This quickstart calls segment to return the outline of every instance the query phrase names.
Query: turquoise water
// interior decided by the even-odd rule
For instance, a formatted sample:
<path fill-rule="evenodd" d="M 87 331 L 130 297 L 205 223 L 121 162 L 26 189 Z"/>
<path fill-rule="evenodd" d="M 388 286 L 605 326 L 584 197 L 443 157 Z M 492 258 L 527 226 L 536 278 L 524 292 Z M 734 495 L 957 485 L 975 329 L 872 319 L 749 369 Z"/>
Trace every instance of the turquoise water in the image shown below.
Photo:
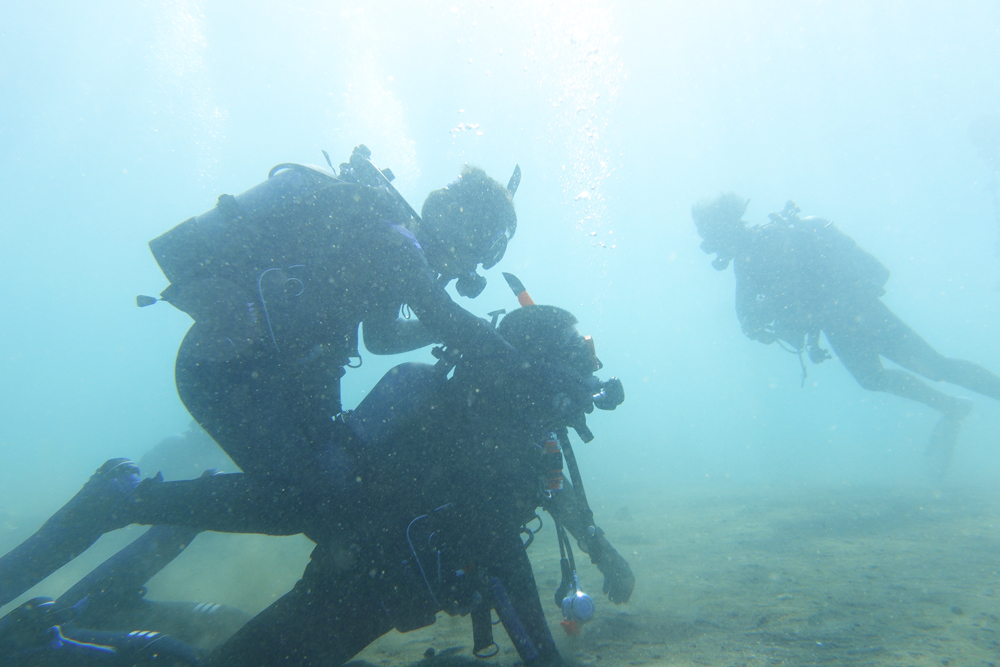
<path fill-rule="evenodd" d="M 279 162 L 323 163 L 322 148 L 338 163 L 364 142 L 414 207 L 472 162 L 503 182 L 518 163 L 525 174 L 516 198 L 519 230 L 481 297 L 461 303 L 478 314 L 516 306 L 499 273 L 517 273 L 538 302 L 566 306 L 595 338 L 606 372 L 624 379 L 628 400 L 619 410 L 590 418 L 597 440 L 577 450 L 595 505 L 669 490 L 696 498 L 708 489 L 753 489 L 772 484 L 821 489 L 863 484 L 891 492 L 924 487 L 921 456 L 936 415 L 922 406 L 861 390 L 835 359 L 810 369 L 803 387 L 796 357 L 742 337 L 733 310 L 733 276 L 713 271 L 690 221 L 692 202 L 731 189 L 751 199 L 746 220 L 759 224 L 793 198 L 805 213 L 830 218 L 893 271 L 884 301 L 941 352 L 1000 370 L 996 187 L 997 145 L 969 128 L 1000 113 L 1000 60 L 996 55 L 1000 8 L 994 3 L 606 2 L 178 2 L 8 3 L 0 8 L 0 310 L 0 546 L 7 548 L 66 500 L 101 462 L 113 456 L 140 457 L 165 436 L 186 430 L 189 419 L 173 388 L 173 358 L 190 319 L 165 303 L 139 311 L 135 294 L 158 294 L 167 284 L 145 244 L 174 225 L 213 206 L 219 194 L 246 191 Z M 996 438 L 1000 405 L 977 396 L 977 407 L 964 426 L 949 476 L 937 491 L 946 494 L 990 484 L 1000 470 Z M 345 380 L 345 404 L 352 407 L 397 359 L 367 357 Z"/>

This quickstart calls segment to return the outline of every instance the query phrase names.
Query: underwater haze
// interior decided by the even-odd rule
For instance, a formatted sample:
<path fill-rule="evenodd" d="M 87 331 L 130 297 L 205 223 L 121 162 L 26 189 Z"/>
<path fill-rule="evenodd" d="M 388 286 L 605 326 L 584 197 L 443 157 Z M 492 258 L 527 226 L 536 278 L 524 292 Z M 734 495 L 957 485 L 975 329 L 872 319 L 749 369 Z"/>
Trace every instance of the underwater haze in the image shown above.
<path fill-rule="evenodd" d="M 665 662 L 698 632 L 724 633 L 728 593 L 752 607 L 756 593 L 719 586 L 717 607 L 704 606 L 690 619 L 677 606 L 698 606 L 694 569 L 707 552 L 739 558 L 742 541 L 726 528 L 758 509 L 757 525 L 809 532 L 819 525 L 792 515 L 810 501 L 832 509 L 837 544 L 865 536 L 873 552 L 930 501 L 955 534 L 921 523 L 927 543 L 969 537 L 955 526 L 967 521 L 977 540 L 961 548 L 983 573 L 1000 542 L 1000 508 L 991 492 L 1000 471 L 1000 403 L 956 387 L 934 386 L 976 400 L 943 483 L 924 476 L 923 452 L 938 414 L 917 403 L 862 389 L 836 359 L 801 370 L 797 356 L 744 338 L 735 314 L 733 271 L 715 272 L 691 221 L 691 204 L 732 189 L 751 201 L 744 220 L 759 225 L 793 199 L 805 214 L 829 218 L 892 271 L 884 302 L 940 352 L 1000 371 L 1000 185 L 1000 5 L 988 0 L 961 2 L 772 1 L 634 2 L 483 0 L 398 2 L 62 1 L 0 5 L 0 550 L 7 551 L 68 499 L 103 460 L 123 455 L 138 460 L 164 437 L 185 430 L 191 420 L 174 390 L 173 359 L 191 318 L 164 302 L 139 310 L 136 294 L 157 295 L 168 283 L 146 245 L 152 238 L 258 183 L 280 162 L 325 165 L 322 149 L 338 164 L 364 143 L 378 166 L 393 169 L 396 187 L 418 211 L 427 193 L 454 180 L 465 162 L 479 166 L 502 183 L 521 165 L 517 233 L 481 296 L 457 301 L 478 315 L 518 307 L 500 272 L 516 273 L 536 302 L 562 306 L 577 315 L 582 333 L 593 335 L 607 374 L 622 378 L 628 399 L 618 410 L 590 416 L 595 441 L 575 448 L 597 512 L 628 545 L 640 584 L 630 611 L 603 601 L 605 613 L 629 620 L 642 609 L 690 621 L 691 633 L 633 620 L 606 628 L 623 642 L 610 648 L 576 647 L 583 664 L 618 664 L 639 631 L 672 638 L 631 664 Z M 363 351 L 364 364 L 344 377 L 344 405 L 352 408 L 391 366 L 405 359 L 431 360 L 429 351 L 379 358 Z M 914 587 L 933 588 L 963 563 L 913 555 Z M 759 598 L 796 604 L 821 592 L 777 587 Z M 943 603 L 949 618 L 973 618 L 969 601 Z M 755 661 L 737 653 L 692 657 L 720 664 Z M 642 593 L 666 576 L 667 601 Z M 977 587 L 976 599 L 996 610 L 996 598 Z M 765 555 L 773 544 L 757 534 L 752 548 Z M 733 580 L 750 588 L 757 582 L 742 569 Z M 760 586 L 776 582 L 764 565 Z"/>

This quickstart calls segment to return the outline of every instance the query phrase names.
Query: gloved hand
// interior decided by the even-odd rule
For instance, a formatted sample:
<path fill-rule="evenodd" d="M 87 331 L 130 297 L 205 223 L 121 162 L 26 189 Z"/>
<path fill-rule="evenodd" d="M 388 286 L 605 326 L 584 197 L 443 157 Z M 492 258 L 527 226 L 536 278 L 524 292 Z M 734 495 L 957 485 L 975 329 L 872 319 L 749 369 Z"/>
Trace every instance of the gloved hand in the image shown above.
<path fill-rule="evenodd" d="M 817 346 L 810 346 L 808 349 L 809 358 L 813 364 L 819 364 L 828 359 L 832 358 L 828 351 L 816 345 Z"/>
<path fill-rule="evenodd" d="M 832 358 L 828 351 L 820 346 L 820 332 L 816 331 L 808 334 L 806 340 L 809 357 L 813 364 L 818 364 L 828 359 Z"/>
<path fill-rule="evenodd" d="M 629 600 L 635 585 L 635 577 L 628 562 L 609 544 L 603 549 L 603 557 L 596 564 L 604 576 L 603 591 L 611 601 L 617 604 L 622 604 Z"/>
<path fill-rule="evenodd" d="M 759 300 L 755 309 L 740 318 L 741 329 L 745 336 L 751 339 L 767 345 L 774 343 L 779 337 L 775 327 L 775 322 L 773 317 L 765 309 L 762 313 L 757 311 L 762 308 Z"/>
<path fill-rule="evenodd" d="M 627 602 L 632 594 L 635 584 L 635 577 L 628 562 L 618 553 L 606 538 L 602 530 L 598 528 L 595 534 L 584 541 L 580 541 L 580 547 L 590 555 L 592 563 L 596 565 L 604 576 L 603 591 L 613 603 L 620 604 Z"/>

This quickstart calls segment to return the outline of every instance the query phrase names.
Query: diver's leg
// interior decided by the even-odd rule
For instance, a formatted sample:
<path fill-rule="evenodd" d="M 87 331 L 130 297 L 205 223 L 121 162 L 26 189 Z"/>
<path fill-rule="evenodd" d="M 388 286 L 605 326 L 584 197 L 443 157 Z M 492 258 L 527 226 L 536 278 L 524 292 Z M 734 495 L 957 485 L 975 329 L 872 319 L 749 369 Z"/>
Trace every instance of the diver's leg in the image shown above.
<path fill-rule="evenodd" d="M 1000 400 L 1000 377 L 973 362 L 945 357 L 933 348 L 879 300 L 873 312 L 879 323 L 877 331 L 880 354 L 898 364 L 933 381 L 942 381 L 958 385 L 985 396 Z"/>
<path fill-rule="evenodd" d="M 88 613 L 76 622 L 92 630 L 113 631 L 128 628 L 154 629 L 189 644 L 201 647 L 214 648 L 232 636 L 252 617 L 238 608 L 220 604 L 172 601 L 159 601 L 142 598 L 129 605 L 122 605 L 109 616 L 93 619 Z"/>
<path fill-rule="evenodd" d="M 124 609 L 134 607 L 142 601 L 145 584 L 184 551 L 198 533 L 196 529 L 167 525 L 159 525 L 151 528 L 107 559 L 66 591 L 55 600 L 54 610 L 74 610 L 73 619 L 81 625 L 97 629 L 93 624 Z M 110 626 L 109 630 L 122 629 Z"/>
<path fill-rule="evenodd" d="M 553 667 L 561 664 L 561 658 L 546 621 L 530 562 L 517 534 L 511 533 L 506 536 L 496 536 L 491 545 L 492 558 L 490 564 L 491 582 L 497 614 L 526 667 Z"/>
<path fill-rule="evenodd" d="M 249 622 L 206 661 L 206 667 L 270 667 L 274 665 L 295 665 L 301 667 L 336 667 L 348 661 L 369 644 L 392 628 L 370 576 L 356 567 L 343 570 L 332 564 L 314 560 L 292 590 Z"/>
<path fill-rule="evenodd" d="M 128 459 L 114 459 L 104 464 L 72 499 L 58 511 L 33 535 L 0 559 L 0 605 L 7 604 L 90 547 L 102 534 L 131 524 L 184 526 L 200 530 L 277 535 L 292 535 L 305 532 L 312 526 L 306 517 L 335 515 L 342 508 L 333 506 L 328 495 L 317 496 L 294 484 L 278 483 L 266 477 L 241 474 L 215 475 L 187 481 L 167 482 L 149 479 L 138 482 L 138 468 Z"/>
<path fill-rule="evenodd" d="M 46 622 L 41 625 L 22 624 L 13 641 L 0 641 L 0 663 L 5 667 L 155 667 L 168 665 L 172 667 L 195 667 L 200 664 L 202 651 L 171 636 L 154 631 L 143 630 L 101 631 L 78 627 L 72 622 L 59 623 L 57 619 L 37 619 Z"/>
<path fill-rule="evenodd" d="M 213 331 L 196 323 L 187 334 L 178 352 L 175 370 L 177 390 L 188 411 L 243 471 L 278 478 L 303 477 L 303 470 L 311 474 L 316 469 L 316 459 L 333 437 L 333 418 L 340 410 L 340 378 L 344 371 L 332 355 L 319 352 L 302 360 L 277 354 L 269 341 L 259 341 L 239 353 L 226 356 L 209 354 Z"/>
<path fill-rule="evenodd" d="M 108 461 L 95 472 L 78 493 L 39 528 L 33 535 L 0 559 L 0 606 L 8 603 L 51 574 L 91 546 L 108 528 L 103 521 L 94 521 L 93 517 L 110 517 L 112 524 L 119 520 L 116 516 L 125 506 L 124 499 L 139 481 L 138 468 L 129 459 L 113 459 Z"/>
<path fill-rule="evenodd" d="M 972 401 L 958 398 L 932 388 L 909 372 L 883 368 L 880 355 L 919 372 L 920 364 L 940 356 L 876 298 L 862 308 L 858 308 L 851 315 L 838 318 L 825 328 L 829 340 L 841 361 L 864 388 L 876 391 L 882 391 L 920 402 L 940 412 L 942 416 L 935 426 L 925 452 L 926 469 L 930 477 L 939 481 L 946 473 L 956 445 L 962 422 L 972 409 Z"/>
<path fill-rule="evenodd" d="M 839 359 L 861 386 L 867 390 L 885 392 L 922 403 L 943 414 L 957 416 L 968 413 L 969 403 L 932 388 L 911 373 L 894 369 L 888 369 L 883 366 L 878 354 L 873 352 L 871 348 L 863 349 L 855 342 L 846 344 L 828 333 L 828 338 Z"/>
<path fill-rule="evenodd" d="M 267 476 L 236 473 L 214 475 L 192 480 L 140 484 L 130 495 L 125 517 L 132 523 L 177 525 L 221 532 L 292 535 L 304 532 L 309 526 L 305 517 L 321 512 L 323 500 L 306 491 L 303 487 L 283 482 L 279 483 Z"/>
<path fill-rule="evenodd" d="M 823 327 L 829 341 L 841 362 L 864 389 L 885 392 L 922 403 L 945 415 L 961 418 L 967 414 L 970 408 L 969 402 L 949 395 L 932 388 L 912 374 L 901 370 L 884 368 L 880 354 L 900 363 L 889 355 L 892 349 L 889 343 L 895 335 L 903 333 L 897 326 L 910 330 L 877 299 L 872 299 L 873 303 L 865 303 L 847 312 L 837 313 L 835 317 L 828 317 Z M 917 341 L 923 342 L 913 334 Z"/>

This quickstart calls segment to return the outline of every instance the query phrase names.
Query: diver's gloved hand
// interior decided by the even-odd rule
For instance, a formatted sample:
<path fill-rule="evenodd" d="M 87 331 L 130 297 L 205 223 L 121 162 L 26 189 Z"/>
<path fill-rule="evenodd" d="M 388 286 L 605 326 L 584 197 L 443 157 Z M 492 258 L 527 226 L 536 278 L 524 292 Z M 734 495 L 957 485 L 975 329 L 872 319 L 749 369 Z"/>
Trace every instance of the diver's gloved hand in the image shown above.
<path fill-rule="evenodd" d="M 754 310 L 740 318 L 741 329 L 745 336 L 751 339 L 768 345 L 777 341 L 779 337 L 775 328 L 775 323 L 773 318 L 768 311 L 764 310 L 760 312 Z M 761 302 L 756 302 L 756 307 L 761 309 Z"/>
<path fill-rule="evenodd" d="M 600 528 L 596 528 L 595 533 L 579 542 L 579 547 L 590 555 L 592 563 L 596 565 L 604 576 L 603 591 L 611 601 L 617 604 L 622 604 L 629 600 L 635 585 L 635 577 L 628 563 L 609 542 Z"/>
<path fill-rule="evenodd" d="M 808 333 L 806 341 L 809 358 L 813 364 L 819 364 L 828 359 L 832 358 L 828 351 L 820 346 L 820 331 Z"/>
<path fill-rule="evenodd" d="M 601 561 L 596 564 L 604 576 L 603 591 L 611 601 L 617 604 L 622 604 L 629 600 L 635 585 L 635 578 L 630 566 L 626 560 L 612 547 L 608 544 L 605 550 Z"/>
<path fill-rule="evenodd" d="M 833 358 L 826 349 L 822 348 L 818 346 L 810 346 L 808 349 L 809 358 L 813 364 L 819 364 L 828 359 Z"/>
<path fill-rule="evenodd" d="M 134 523 L 145 523 L 136 516 L 137 507 L 141 505 L 144 500 L 143 496 L 151 486 L 161 484 L 164 480 L 162 473 L 158 471 L 155 476 L 145 478 L 138 482 L 132 490 L 123 498 L 123 502 L 105 515 L 101 524 L 102 530 L 107 532 L 125 527 Z"/>

